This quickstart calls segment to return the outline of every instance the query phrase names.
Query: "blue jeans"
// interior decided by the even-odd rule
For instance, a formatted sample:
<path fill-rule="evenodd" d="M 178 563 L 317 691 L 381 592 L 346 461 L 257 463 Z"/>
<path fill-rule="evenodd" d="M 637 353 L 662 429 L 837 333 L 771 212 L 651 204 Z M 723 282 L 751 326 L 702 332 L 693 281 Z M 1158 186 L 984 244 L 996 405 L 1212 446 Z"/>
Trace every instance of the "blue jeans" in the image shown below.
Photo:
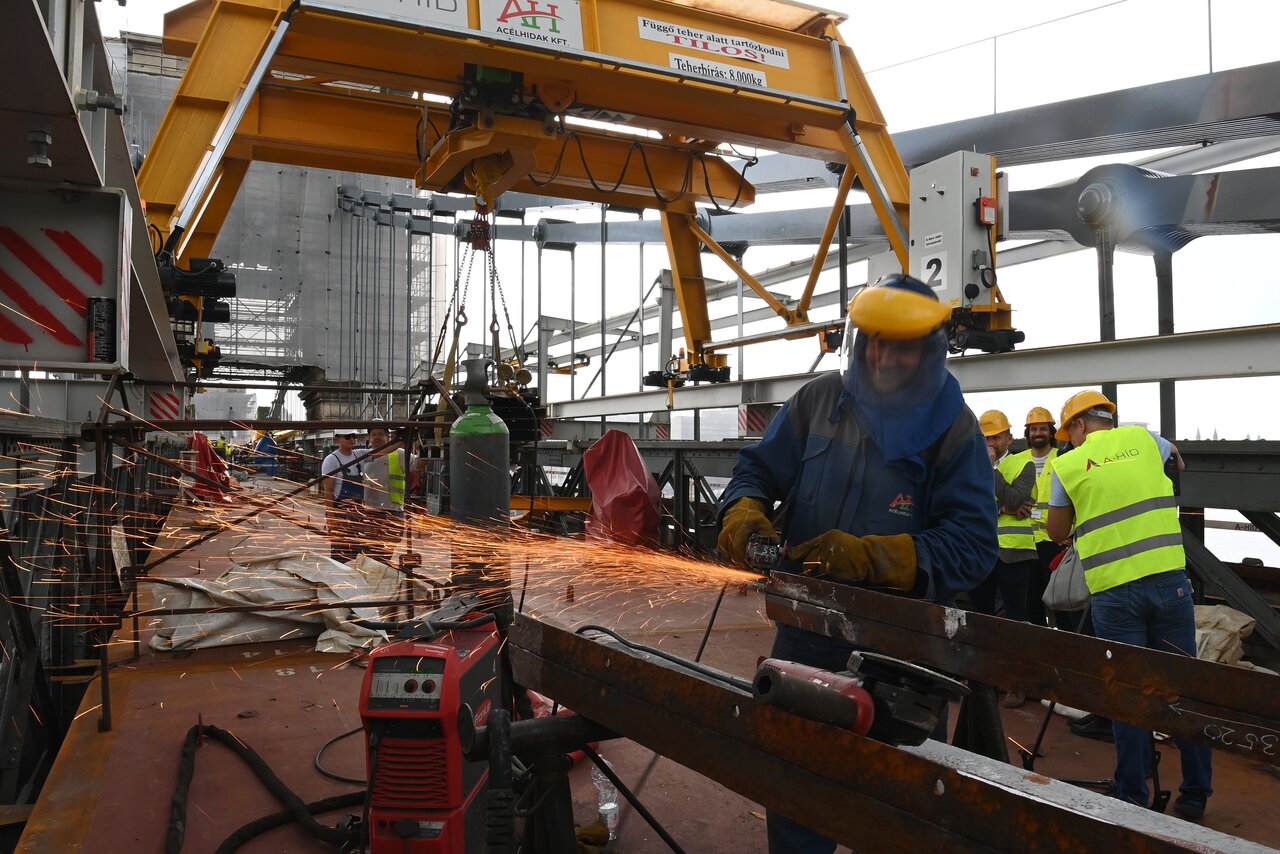
<path fill-rule="evenodd" d="M 1182 569 L 1146 577 L 1122 584 L 1092 596 L 1091 605 L 1095 634 L 1099 638 L 1181 655 L 1195 656 L 1195 623 L 1191 581 Z M 1116 797 L 1146 807 L 1150 801 L 1147 780 L 1150 774 L 1152 744 L 1149 730 L 1115 721 L 1113 725 L 1117 762 L 1115 773 Z M 1182 765 L 1181 794 L 1203 802 L 1212 793 L 1211 749 L 1176 738 Z"/>

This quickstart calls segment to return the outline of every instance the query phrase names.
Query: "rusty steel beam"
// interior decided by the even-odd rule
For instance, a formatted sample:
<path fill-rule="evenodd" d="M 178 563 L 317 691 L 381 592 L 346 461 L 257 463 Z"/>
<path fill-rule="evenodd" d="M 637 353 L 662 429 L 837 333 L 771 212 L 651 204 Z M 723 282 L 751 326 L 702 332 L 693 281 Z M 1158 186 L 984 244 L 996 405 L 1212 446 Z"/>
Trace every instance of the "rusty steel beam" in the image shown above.
<path fill-rule="evenodd" d="M 277 421 L 257 419 L 207 419 L 151 420 L 133 418 L 126 421 L 113 421 L 102 425 L 101 429 L 110 432 L 124 432 L 142 430 L 149 432 L 176 432 L 218 430 L 270 431 L 305 430 L 367 430 L 372 424 L 372 419 L 350 419 L 319 421 Z M 448 429 L 453 421 L 444 420 L 393 421 L 387 420 L 377 425 L 386 429 Z"/>
<path fill-rule="evenodd" d="M 882 852 L 956 851 L 973 852 L 1184 852 L 1205 850 L 1202 843 L 1171 838 L 1183 823 L 1150 818 L 1155 814 L 1029 772 L 1015 771 L 1035 794 L 1021 794 L 1011 786 L 987 781 L 975 773 L 976 763 L 990 763 L 996 774 L 1008 774 L 1012 767 L 938 744 L 950 764 L 765 706 L 756 706 L 747 692 L 618 644 L 599 642 L 519 614 L 510 631 L 508 648 L 517 682 L 552 698 L 588 718 L 732 789 L 858 850 Z M 1207 833 L 1193 826 L 1187 833 Z"/>
<path fill-rule="evenodd" d="M 923 664 L 944 672 L 1072 706 L 1269 764 L 1280 765 L 1280 697 L 1274 675 L 979 614 L 801 576 L 775 573 L 766 587 L 766 616 L 775 620 Z"/>
<path fill-rule="evenodd" d="M 301 385 L 284 382 L 219 382 L 197 381 L 177 382 L 162 380 L 147 380 L 138 379 L 130 381 L 132 385 L 213 390 L 279 390 L 283 387 L 287 391 L 302 393 L 315 393 L 349 395 L 398 396 L 425 394 L 439 394 L 442 388 L 439 383 L 429 386 L 425 385 L 406 388 L 393 388 L 373 386 Z"/>

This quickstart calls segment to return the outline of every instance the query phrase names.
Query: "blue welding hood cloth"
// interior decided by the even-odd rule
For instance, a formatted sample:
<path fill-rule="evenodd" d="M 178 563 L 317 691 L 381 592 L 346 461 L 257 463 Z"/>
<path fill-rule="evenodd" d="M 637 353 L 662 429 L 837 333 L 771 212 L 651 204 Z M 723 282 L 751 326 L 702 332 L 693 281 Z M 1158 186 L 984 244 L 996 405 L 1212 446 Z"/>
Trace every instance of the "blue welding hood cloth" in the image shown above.
<path fill-rule="evenodd" d="M 959 383 L 946 367 L 946 340 L 944 331 L 938 330 L 928 335 L 916 377 L 904 387 L 888 394 L 882 394 L 873 387 L 866 364 L 866 351 L 869 337 L 860 331 L 855 338 L 849 368 L 844 372 L 841 404 L 850 406 L 862 427 L 880 449 L 886 462 L 904 464 L 923 473 L 926 467 L 922 454 L 949 429 L 965 405 Z"/>

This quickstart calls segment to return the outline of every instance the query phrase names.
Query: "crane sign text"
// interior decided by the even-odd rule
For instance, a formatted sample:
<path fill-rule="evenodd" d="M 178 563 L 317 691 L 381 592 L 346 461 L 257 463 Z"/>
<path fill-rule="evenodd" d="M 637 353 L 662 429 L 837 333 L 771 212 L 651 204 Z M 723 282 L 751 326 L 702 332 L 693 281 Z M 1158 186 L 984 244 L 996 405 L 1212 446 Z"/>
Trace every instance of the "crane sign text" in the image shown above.
<path fill-rule="evenodd" d="M 660 42 L 673 47 L 699 51 L 729 58 L 786 69 L 790 68 L 788 51 L 784 48 L 760 42 L 750 38 L 701 30 L 641 16 L 638 20 L 639 34 L 643 39 Z"/>

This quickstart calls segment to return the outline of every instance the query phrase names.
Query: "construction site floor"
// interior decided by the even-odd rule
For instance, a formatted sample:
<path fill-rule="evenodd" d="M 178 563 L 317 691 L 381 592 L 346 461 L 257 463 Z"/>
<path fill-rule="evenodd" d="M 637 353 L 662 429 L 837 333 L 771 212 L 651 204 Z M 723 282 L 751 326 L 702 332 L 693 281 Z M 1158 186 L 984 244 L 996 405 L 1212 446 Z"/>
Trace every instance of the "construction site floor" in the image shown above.
<path fill-rule="evenodd" d="M 218 725 L 261 754 L 277 775 L 305 801 L 360 791 L 362 787 L 329 779 L 316 770 L 314 758 L 325 742 L 359 727 L 358 697 L 364 671 L 347 655 L 313 653 L 310 639 L 170 652 L 151 650 L 149 626 L 125 624 L 113 652 L 109 688 L 110 729 L 99 731 L 104 709 L 103 680 L 94 680 L 17 849 L 24 854 L 164 851 L 183 740 L 196 723 Z M 765 813 L 760 806 L 630 741 L 601 743 L 599 750 L 686 852 L 765 852 Z M 634 640 L 692 659 L 698 652 L 721 587 L 717 584 L 674 599 L 656 588 L 619 591 L 597 577 L 528 588 L 522 597 L 525 612 L 566 625 L 603 624 Z M 298 523 L 318 525 L 322 513 L 305 493 L 277 509 L 227 527 L 225 521 L 245 511 L 176 507 L 156 556 L 188 541 L 217 515 L 222 531 L 155 568 L 154 577 L 217 577 L 237 558 L 306 549 L 327 555 L 327 541 Z M 283 808 L 234 754 L 211 740 L 197 748 L 181 851 L 190 854 L 213 852 L 235 829 Z M 1280 775 L 1275 767 L 1215 752 L 1214 793 L 1203 823 L 1210 828 L 1272 847 L 1280 847 Z M 736 585 L 727 589 L 700 660 L 713 667 L 747 677 L 769 650 L 773 634 L 760 592 Z M 1059 778 L 1106 778 L 1114 766 L 1113 745 L 1072 735 L 1065 717 L 1051 716 L 1035 771 Z M 334 851 L 291 823 L 260 836 L 238 850 L 249 854 Z M 656 833 L 625 804 L 611 851 L 644 854 L 669 850 Z M 1011 755 L 1034 742 L 1046 711 L 1038 702 L 1002 712 Z M 324 752 L 323 765 L 331 772 L 358 780 L 365 777 L 363 739 L 358 734 L 340 739 Z M 576 821 L 584 825 L 596 820 L 597 797 L 585 761 L 570 771 Z M 1162 784 L 1175 789 L 1179 777 L 1176 747 L 1162 744 Z M 259 482 L 259 493 L 278 495 L 287 483 Z M 354 807 L 319 817 L 330 826 Z M 419 539 L 414 548 L 430 553 L 432 541 Z M 138 605 L 150 604 L 144 582 Z"/>

